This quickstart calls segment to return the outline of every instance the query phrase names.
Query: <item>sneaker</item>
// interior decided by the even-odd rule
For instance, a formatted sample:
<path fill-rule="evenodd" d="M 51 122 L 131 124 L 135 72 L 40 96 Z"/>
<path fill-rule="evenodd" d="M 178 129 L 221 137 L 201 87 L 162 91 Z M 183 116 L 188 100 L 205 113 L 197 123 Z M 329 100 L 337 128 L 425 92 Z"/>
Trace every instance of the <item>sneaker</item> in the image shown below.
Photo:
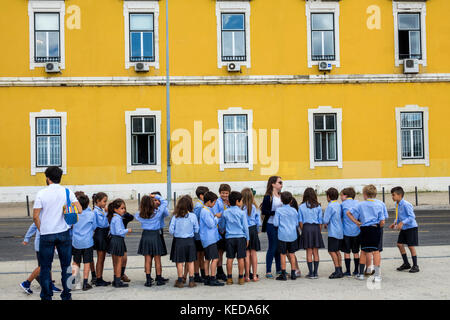
<path fill-rule="evenodd" d="M 208 285 L 211 286 L 223 286 L 226 285 L 222 282 L 220 282 L 216 279 L 212 280 L 208 280 Z"/>
<path fill-rule="evenodd" d="M 370 266 L 366 268 L 364 275 L 368 276 L 373 275 L 374 275 L 375 271 L 372 266 Z"/>
<path fill-rule="evenodd" d="M 22 282 L 19 286 L 29 295 L 33 294 L 33 292 L 30 288 L 30 283 L 27 281 L 23 281 L 25 282 Z"/>
<path fill-rule="evenodd" d="M 348 277 L 352 277 L 352 274 L 348 271 L 344 273 L 343 272 L 343 276 Z"/>
<path fill-rule="evenodd" d="M 76 282 L 74 288 L 73 286 L 73 290 L 80 290 L 82 289 L 82 285 L 81 281 L 77 281 L 79 282 Z"/>
<path fill-rule="evenodd" d="M 378 283 L 382 281 L 382 277 L 380 276 L 374 276 L 372 281 L 374 282 L 378 282 Z"/>
<path fill-rule="evenodd" d="M 202 278 L 199 276 L 194 276 L 194 282 L 199 283 L 203 283 L 204 282 L 203 278 Z"/>
<path fill-rule="evenodd" d="M 52 283 L 52 290 L 54 293 L 58 293 L 63 291 L 62 290 L 58 288 Z"/>
<path fill-rule="evenodd" d="M 83 284 L 82 291 L 86 291 L 89 290 L 93 288 L 90 284 L 86 283 L 87 284 Z"/>
<path fill-rule="evenodd" d="M 405 264 L 407 263 L 403 263 L 400 267 L 397 268 L 397 271 L 401 271 L 411 269 L 411 265 L 409 263 Z"/>
<path fill-rule="evenodd" d="M 417 265 L 413 266 L 412 267 L 409 271 L 409 273 L 416 273 L 420 271 L 419 268 L 419 266 Z"/>
<path fill-rule="evenodd" d="M 112 283 L 113 287 L 118 288 L 124 288 L 129 286 L 129 285 L 124 283 L 120 280 Z"/>
<path fill-rule="evenodd" d="M 287 277 L 286 274 L 280 274 L 276 279 L 276 280 L 283 281 L 287 281 Z"/>
<path fill-rule="evenodd" d="M 355 270 L 352 274 L 353 277 L 356 277 L 359 273 L 356 271 Z"/>
<path fill-rule="evenodd" d="M 268 279 L 272 279 L 275 277 L 270 273 L 266 273 L 266 278 Z"/>
<path fill-rule="evenodd" d="M 297 278 L 300 278 L 301 276 L 301 271 L 300 270 L 296 270 L 295 274 Z"/>
<path fill-rule="evenodd" d="M 231 278 L 227 278 L 226 283 L 228 285 L 232 285 L 233 283 L 233 279 Z"/>
<path fill-rule="evenodd" d="M 121 281 L 126 282 L 130 282 L 131 281 L 125 273 L 121 278 Z"/>
<path fill-rule="evenodd" d="M 358 274 L 356 277 L 357 280 L 365 280 L 365 278 L 364 274 Z"/>
<path fill-rule="evenodd" d="M 196 281 L 190 281 L 188 286 L 190 287 L 188 288 L 193 288 L 197 286 L 198 285 L 194 282 Z"/>
<path fill-rule="evenodd" d="M 179 288 L 183 288 L 184 286 L 183 282 L 181 282 L 177 280 L 174 285 L 174 287 Z"/>
<path fill-rule="evenodd" d="M 97 279 L 95 284 L 97 287 L 102 286 L 107 286 L 111 285 L 111 282 L 107 281 L 109 282 L 102 280 L 104 279 Z"/>
<path fill-rule="evenodd" d="M 313 279 L 318 279 L 319 278 L 317 273 L 314 273 L 313 275 Z"/>
<path fill-rule="evenodd" d="M 312 273 L 308 273 L 305 277 L 305 278 L 310 279 L 314 279 L 314 274 Z"/>

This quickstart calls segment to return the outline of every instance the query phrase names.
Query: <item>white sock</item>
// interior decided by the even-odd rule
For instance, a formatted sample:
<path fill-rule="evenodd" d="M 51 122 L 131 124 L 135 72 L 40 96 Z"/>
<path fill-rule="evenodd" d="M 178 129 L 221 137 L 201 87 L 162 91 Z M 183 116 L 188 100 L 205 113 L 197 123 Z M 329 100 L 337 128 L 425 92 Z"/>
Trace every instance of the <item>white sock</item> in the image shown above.
<path fill-rule="evenodd" d="M 381 271 L 381 267 L 379 266 L 374 266 L 375 274 L 375 276 L 381 276 L 381 272 L 379 271 Z"/>

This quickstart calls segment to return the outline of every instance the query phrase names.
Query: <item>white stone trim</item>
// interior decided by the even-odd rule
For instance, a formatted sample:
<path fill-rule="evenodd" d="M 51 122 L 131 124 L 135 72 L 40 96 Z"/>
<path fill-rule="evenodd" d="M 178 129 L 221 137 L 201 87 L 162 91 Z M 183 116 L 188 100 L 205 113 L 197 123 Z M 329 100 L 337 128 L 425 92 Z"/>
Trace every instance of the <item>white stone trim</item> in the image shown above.
<path fill-rule="evenodd" d="M 223 169 L 242 168 L 248 168 L 249 171 L 253 170 L 253 110 L 249 109 L 243 109 L 239 107 L 231 107 L 225 110 L 218 110 L 219 149 L 220 172 L 225 170 Z M 242 114 L 247 115 L 248 141 L 248 163 L 225 163 L 224 158 L 224 149 L 223 120 L 224 115 L 240 115 Z"/>
<path fill-rule="evenodd" d="M 450 73 L 422 73 L 420 74 L 372 74 L 362 75 L 358 74 L 342 75 L 335 74 L 331 75 L 327 74 L 309 75 L 265 75 L 243 76 L 171 76 L 170 81 L 171 85 L 189 86 L 190 85 L 274 85 L 297 84 L 350 84 L 373 83 L 446 83 L 450 82 Z M 0 87 L 8 87 L 23 86 L 25 87 L 72 86 L 82 87 L 87 86 L 166 86 L 166 78 L 162 76 L 138 77 L 113 77 L 59 77 L 55 78 L 51 77 L 0 77 Z"/>
<path fill-rule="evenodd" d="M 310 165 L 310 169 L 314 169 L 316 167 L 321 167 L 336 166 L 339 168 L 343 168 L 342 149 L 342 108 L 333 108 L 329 106 L 319 106 L 318 108 L 308 109 L 309 136 L 309 143 Z M 321 113 L 332 113 L 336 114 L 336 118 L 337 146 L 337 151 L 338 161 L 315 161 L 314 150 L 314 114 L 319 114 Z"/>
<path fill-rule="evenodd" d="M 154 1 L 124 1 L 123 8 L 124 19 L 125 51 L 125 70 L 135 66 L 137 62 L 130 62 L 129 51 L 129 13 L 154 13 L 154 40 L 155 62 L 146 62 L 152 67 L 158 70 L 160 65 L 159 62 L 159 4 L 158 0 Z"/>
<path fill-rule="evenodd" d="M 65 4 L 64 0 L 43 1 L 33 0 L 29 0 L 28 3 L 29 27 L 29 48 L 30 70 L 33 70 L 37 67 L 45 67 L 45 63 L 36 63 L 34 60 L 34 51 L 35 47 L 34 38 L 34 13 L 39 11 L 46 12 L 54 12 L 59 13 L 60 22 L 60 49 L 61 61 L 59 64 L 61 70 L 65 69 Z"/>
<path fill-rule="evenodd" d="M 416 185 L 419 191 L 439 191 L 443 192 L 447 191 L 450 184 L 450 177 L 414 177 L 400 178 L 396 177 L 378 178 L 352 179 L 327 179 L 305 180 L 283 180 L 283 190 L 292 192 L 297 195 L 302 194 L 307 187 L 312 187 L 320 193 L 324 193 L 329 187 L 334 187 L 340 190 L 346 187 L 352 186 L 360 194 L 364 186 L 368 184 L 374 184 L 377 188 L 380 195 L 382 186 L 387 190 L 400 184 L 406 192 L 414 192 Z M 122 184 L 84 185 L 80 184 L 76 185 L 65 185 L 63 179 L 62 184 L 74 191 L 79 190 L 86 192 L 89 196 L 96 192 L 101 191 L 107 193 L 110 199 L 116 198 L 120 198 L 128 200 L 133 199 L 136 201 L 138 193 L 145 194 L 158 189 L 164 197 L 167 197 L 166 190 L 166 183 L 144 183 Z M 36 196 L 37 192 L 45 187 L 45 181 L 42 181 L 42 186 L 14 186 L 0 187 L 0 203 L 13 202 L 25 202 L 26 196 L 29 196 L 30 201 L 34 201 Z M 195 188 L 199 185 L 207 186 L 211 190 L 216 192 L 223 181 L 203 181 L 199 180 L 185 183 L 172 183 L 172 191 L 180 195 L 189 194 L 195 198 Z M 246 187 L 250 186 L 256 190 L 257 195 L 263 195 L 267 184 L 267 180 L 248 181 L 227 181 L 233 190 L 241 190 Z M 392 204 L 390 201 L 385 201 L 387 205 Z"/>
<path fill-rule="evenodd" d="M 36 123 L 35 119 L 42 117 L 61 117 L 61 169 L 63 170 L 63 174 L 67 174 L 67 159 L 66 140 L 67 112 L 57 112 L 54 110 L 45 109 L 38 112 L 30 112 L 29 116 L 30 132 L 30 174 L 35 175 L 39 172 L 45 172 L 46 167 L 37 167 L 36 164 Z"/>
<path fill-rule="evenodd" d="M 146 108 L 138 108 L 134 111 L 125 111 L 126 138 L 126 153 L 127 173 L 131 173 L 133 171 L 147 171 L 154 170 L 159 173 L 161 170 L 161 111 L 157 111 Z M 131 116 L 155 116 L 156 147 L 156 165 L 132 165 L 131 156 Z"/>
<path fill-rule="evenodd" d="M 335 31 L 335 53 L 336 57 L 335 61 L 328 61 L 336 67 L 340 67 L 340 43 L 339 20 L 340 14 L 339 1 L 333 1 L 307 0 L 305 3 L 306 8 L 307 32 L 307 51 L 308 67 L 311 68 L 315 65 L 319 65 L 319 61 L 312 61 L 311 36 L 311 13 L 334 13 Z"/>
<path fill-rule="evenodd" d="M 402 1 L 393 1 L 394 30 L 395 54 L 395 66 L 397 67 L 403 64 L 403 60 L 399 60 L 399 50 L 398 27 L 398 13 L 420 13 L 421 19 L 421 39 L 422 59 L 418 62 L 423 66 L 427 66 L 427 57 L 426 34 L 426 1 L 410 1 L 406 2 Z"/>
<path fill-rule="evenodd" d="M 402 167 L 403 165 L 414 164 L 423 164 L 426 166 L 430 166 L 429 153 L 429 133 L 428 126 L 429 114 L 428 107 L 420 107 L 417 105 L 407 105 L 403 107 L 399 107 L 395 108 L 396 117 L 397 139 L 397 149 L 398 167 Z M 403 112 L 423 112 L 423 125 L 424 155 L 424 159 L 402 159 L 401 136 L 401 119 L 400 114 Z"/>
<path fill-rule="evenodd" d="M 221 13 L 245 13 L 245 22 L 246 44 L 246 62 L 236 62 L 234 63 L 249 68 L 251 67 L 250 34 L 250 1 L 220 1 L 216 0 L 216 8 L 217 30 L 217 50 L 218 68 L 220 69 L 228 64 L 230 62 L 223 62 L 221 54 L 222 53 L 221 38 Z"/>

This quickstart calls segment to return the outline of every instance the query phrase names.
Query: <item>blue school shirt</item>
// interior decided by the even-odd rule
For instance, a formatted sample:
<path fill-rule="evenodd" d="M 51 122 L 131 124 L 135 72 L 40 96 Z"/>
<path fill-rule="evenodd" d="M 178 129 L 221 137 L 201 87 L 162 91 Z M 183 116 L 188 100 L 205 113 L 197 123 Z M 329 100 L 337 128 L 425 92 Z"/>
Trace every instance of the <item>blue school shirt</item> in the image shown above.
<path fill-rule="evenodd" d="M 252 205 L 251 215 L 249 217 L 248 213 L 247 208 L 245 205 L 242 210 L 243 210 L 247 218 L 248 225 L 249 227 L 254 226 L 256 225 L 258 229 L 260 225 L 261 227 L 260 212 L 256 209 L 255 205 Z"/>
<path fill-rule="evenodd" d="M 97 226 L 96 223 L 96 217 L 94 212 L 90 208 L 86 208 L 82 213 L 78 215 L 78 222 L 73 225 L 72 246 L 77 249 L 86 249 L 94 246 L 93 235 L 95 230 Z"/>
<path fill-rule="evenodd" d="M 402 230 L 405 230 L 413 228 L 418 227 L 418 225 L 416 221 L 414 212 L 413 205 L 407 201 L 403 199 L 398 203 L 398 220 L 397 224 L 401 222 L 403 223 Z"/>
<path fill-rule="evenodd" d="M 107 228 L 109 227 L 109 223 L 107 218 L 107 214 L 104 210 L 97 206 L 94 207 L 94 211 L 96 218 L 96 224 L 98 228 Z"/>
<path fill-rule="evenodd" d="M 203 202 L 200 200 L 199 200 L 195 203 L 193 211 L 197 218 L 199 223 L 200 228 L 201 228 L 200 223 L 200 218 L 201 212 L 204 206 Z M 201 240 L 199 233 L 195 233 L 194 235 L 194 239 L 197 240 Z"/>
<path fill-rule="evenodd" d="M 216 201 L 215 205 L 213 206 L 212 210 L 214 214 L 222 213 L 223 214 L 226 209 L 230 208 L 223 202 L 222 198 L 219 197 Z M 219 224 L 222 222 L 223 216 L 222 214 L 221 218 L 219 218 Z M 219 229 L 219 232 L 223 233 L 224 231 Z"/>
<path fill-rule="evenodd" d="M 199 226 L 197 218 L 194 213 L 189 213 L 184 217 L 179 217 L 173 216 L 170 223 L 169 228 L 169 232 L 176 238 L 190 238 L 194 237 L 194 233 L 199 233 Z"/>
<path fill-rule="evenodd" d="M 342 211 L 341 204 L 336 200 L 334 201 L 330 201 L 324 213 L 323 222 L 325 224 L 327 224 L 328 236 L 338 239 L 343 239 L 343 232 Z"/>
<path fill-rule="evenodd" d="M 370 226 L 378 224 L 382 221 L 386 219 L 385 212 L 386 208 L 383 202 L 372 199 L 367 199 L 369 200 L 362 201 L 349 210 L 355 219 L 360 221 L 362 226 Z"/>
<path fill-rule="evenodd" d="M 341 206 L 342 206 L 343 228 L 344 236 L 354 237 L 359 235 L 360 233 L 360 228 L 354 223 L 350 219 L 346 214 L 351 208 L 355 207 L 358 203 L 358 201 L 351 198 L 347 198 L 346 200 L 342 202 Z"/>
<path fill-rule="evenodd" d="M 203 247 L 205 248 L 219 241 L 221 237 L 220 237 L 219 233 L 218 228 L 219 219 L 215 216 L 211 209 L 205 206 L 203 206 L 200 211 L 200 224 L 199 222 L 200 229 L 199 236 Z"/>
<path fill-rule="evenodd" d="M 128 229 L 125 229 L 122 218 L 119 214 L 115 213 L 114 214 L 110 224 L 110 234 L 115 236 L 126 237 L 124 236 L 128 233 Z"/>
<path fill-rule="evenodd" d="M 162 211 L 162 214 L 160 218 L 160 229 L 163 229 L 165 226 L 165 216 L 166 218 L 169 214 L 168 207 L 168 201 L 162 197 L 158 195 L 155 195 L 155 198 L 160 201 L 160 204 L 156 211 Z"/>
<path fill-rule="evenodd" d="M 249 241 L 249 235 L 248 224 L 245 212 L 237 206 L 232 206 L 227 209 L 223 212 L 222 218 L 219 222 L 219 229 L 225 232 L 225 238 L 227 239 L 236 238 L 240 238 L 245 237 Z"/>
<path fill-rule="evenodd" d="M 273 222 L 273 226 L 278 227 L 278 239 L 285 242 L 292 242 L 296 240 L 298 236 L 297 233 L 297 228 L 299 225 L 300 220 L 300 216 L 298 212 L 292 207 L 288 204 L 284 204 L 283 206 L 276 209 Z"/>
<path fill-rule="evenodd" d="M 161 205 L 156 209 L 155 210 L 153 214 L 153 217 L 149 218 L 144 218 L 140 217 L 139 212 L 136 213 L 135 217 L 141 224 L 143 230 L 160 230 L 161 228 L 161 220 L 165 213 L 165 209 L 167 206 L 167 202 L 165 199 L 163 204 L 162 199 L 161 197 L 160 197 Z M 160 196 L 156 195 L 155 198 Z"/>
<path fill-rule="evenodd" d="M 300 217 L 300 221 L 304 224 L 321 224 L 323 223 L 322 216 L 322 209 L 320 205 L 319 206 L 314 208 L 310 208 L 308 207 L 306 202 L 300 205 L 298 210 Z"/>
<path fill-rule="evenodd" d="M 34 246 L 36 252 L 39 252 L 40 233 L 40 232 L 35 224 L 36 223 L 32 223 L 29 228 L 24 238 L 24 242 L 25 242 L 29 243 L 32 236 L 35 235 Z"/>

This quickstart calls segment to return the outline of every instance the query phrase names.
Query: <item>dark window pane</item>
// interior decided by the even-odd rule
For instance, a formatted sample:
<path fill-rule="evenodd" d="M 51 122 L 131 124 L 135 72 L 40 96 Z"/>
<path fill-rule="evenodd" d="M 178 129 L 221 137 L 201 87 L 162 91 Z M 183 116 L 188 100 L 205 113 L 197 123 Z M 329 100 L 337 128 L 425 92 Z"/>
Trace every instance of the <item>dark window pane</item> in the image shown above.
<path fill-rule="evenodd" d="M 145 125 L 145 132 L 148 133 L 154 133 L 154 118 L 152 117 L 148 117 L 144 119 Z"/>
<path fill-rule="evenodd" d="M 142 123 L 142 118 L 138 117 L 133 117 L 132 120 L 132 132 L 135 133 L 141 133 L 143 132 Z"/>
<path fill-rule="evenodd" d="M 321 133 L 315 133 L 315 160 L 322 160 L 322 156 L 321 137 Z"/>
<path fill-rule="evenodd" d="M 326 129 L 331 130 L 329 129 L 333 130 L 336 129 L 335 126 L 335 115 L 326 115 Z"/>
<path fill-rule="evenodd" d="M 314 118 L 314 129 L 316 130 L 320 130 L 324 129 L 324 119 L 323 115 L 315 115 Z"/>
<path fill-rule="evenodd" d="M 409 32 L 407 31 L 402 30 L 400 31 L 399 32 L 399 51 L 400 59 L 402 59 L 409 58 L 410 52 L 409 47 L 410 49 L 409 42 Z"/>

